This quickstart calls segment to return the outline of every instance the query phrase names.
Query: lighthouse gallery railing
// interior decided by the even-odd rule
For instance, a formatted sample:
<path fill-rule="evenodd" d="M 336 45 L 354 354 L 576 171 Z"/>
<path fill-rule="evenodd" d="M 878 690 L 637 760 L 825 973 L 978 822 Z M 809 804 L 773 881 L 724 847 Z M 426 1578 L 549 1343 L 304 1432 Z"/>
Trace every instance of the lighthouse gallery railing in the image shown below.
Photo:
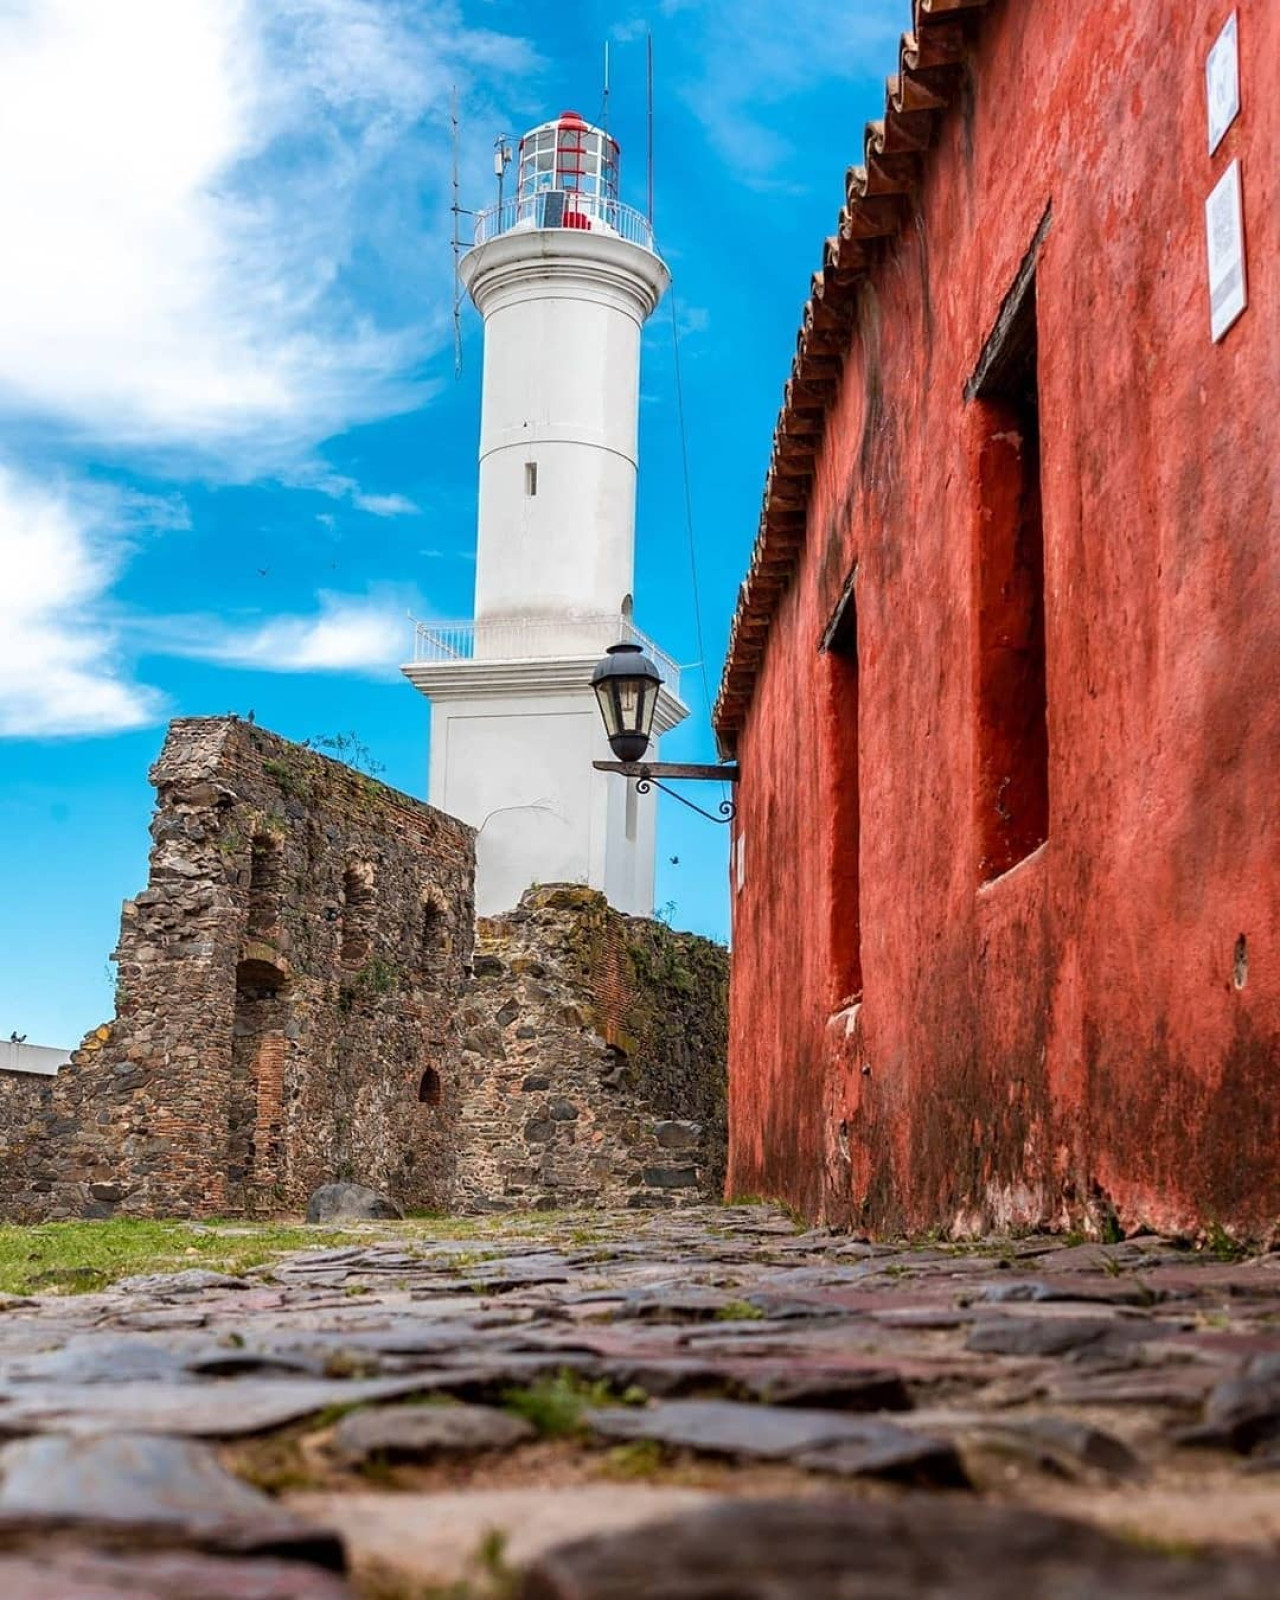
<path fill-rule="evenodd" d="M 652 226 L 642 212 L 605 196 L 562 190 L 546 190 L 527 198 L 512 197 L 475 215 L 474 244 L 479 245 L 518 228 L 558 228 L 608 232 L 651 251 L 654 247 Z"/>
<path fill-rule="evenodd" d="M 626 620 L 613 617 L 573 619 L 521 619 L 484 622 L 466 621 L 416 622 L 414 662 L 447 662 L 483 659 L 534 659 L 571 653 L 588 659 L 603 654 L 609 645 L 624 641 L 636 643 L 654 660 L 669 692 L 679 699 L 681 669 L 675 661 Z"/>

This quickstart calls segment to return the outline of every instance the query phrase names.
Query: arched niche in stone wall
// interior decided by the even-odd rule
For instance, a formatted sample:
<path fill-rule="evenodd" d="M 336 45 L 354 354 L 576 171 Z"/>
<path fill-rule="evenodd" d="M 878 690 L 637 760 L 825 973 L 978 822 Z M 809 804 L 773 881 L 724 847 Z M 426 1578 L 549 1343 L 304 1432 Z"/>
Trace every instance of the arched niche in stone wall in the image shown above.
<path fill-rule="evenodd" d="M 344 872 L 341 915 L 340 964 L 346 971 L 355 971 L 365 966 L 373 953 L 373 936 L 376 912 L 375 868 L 371 862 L 350 862 Z"/>

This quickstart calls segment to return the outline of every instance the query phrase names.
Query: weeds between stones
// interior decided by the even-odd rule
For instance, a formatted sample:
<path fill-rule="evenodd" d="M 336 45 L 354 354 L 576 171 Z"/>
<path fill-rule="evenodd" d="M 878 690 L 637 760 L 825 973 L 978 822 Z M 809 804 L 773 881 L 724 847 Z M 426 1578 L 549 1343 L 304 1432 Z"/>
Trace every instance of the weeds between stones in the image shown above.
<path fill-rule="evenodd" d="M 648 1397 L 642 1390 L 633 1387 L 619 1393 L 607 1380 L 589 1381 L 568 1369 L 561 1369 L 558 1373 L 540 1378 L 526 1387 L 508 1389 L 502 1396 L 503 1407 L 531 1424 L 541 1437 L 550 1439 L 580 1437 L 586 1433 L 585 1416 L 588 1410 L 613 1405 L 637 1405 L 645 1403 Z"/>
<path fill-rule="evenodd" d="M 714 1312 L 714 1320 L 730 1322 L 762 1320 L 766 1313 L 758 1306 L 746 1300 L 737 1299 L 726 1302 Z"/>

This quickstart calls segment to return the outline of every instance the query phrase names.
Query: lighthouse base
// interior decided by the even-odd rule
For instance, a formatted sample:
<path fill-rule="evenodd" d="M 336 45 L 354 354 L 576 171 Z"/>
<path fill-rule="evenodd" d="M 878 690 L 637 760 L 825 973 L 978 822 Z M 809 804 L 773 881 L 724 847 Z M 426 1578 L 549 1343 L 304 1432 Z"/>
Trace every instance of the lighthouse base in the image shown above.
<path fill-rule="evenodd" d="M 432 702 L 428 802 L 477 828 L 476 911 L 481 917 L 513 909 L 526 889 L 540 883 L 578 883 L 601 891 L 614 908 L 635 915 L 652 916 L 655 851 L 656 795 L 638 793 L 635 780 L 599 772 L 591 764 L 610 755 L 590 681 L 595 655 L 513 660 L 468 659 L 414 663 L 403 671 Z M 689 714 L 681 701 L 664 688 L 659 695 L 651 756 L 656 760 L 658 738 Z"/>

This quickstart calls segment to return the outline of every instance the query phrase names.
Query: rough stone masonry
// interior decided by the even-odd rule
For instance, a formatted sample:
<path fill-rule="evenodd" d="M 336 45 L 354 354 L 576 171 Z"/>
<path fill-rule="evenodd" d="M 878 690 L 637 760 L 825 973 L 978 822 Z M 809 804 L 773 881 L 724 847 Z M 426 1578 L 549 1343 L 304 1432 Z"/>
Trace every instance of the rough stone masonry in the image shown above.
<path fill-rule="evenodd" d="M 727 1137 L 727 949 L 709 940 L 614 911 L 600 892 L 576 885 L 544 885 L 529 889 L 513 912 L 478 920 L 474 975 L 460 1006 L 460 1149 L 457 1176 L 458 1203 L 473 1210 L 600 1205 L 655 1209 L 722 1195 Z"/>
<path fill-rule="evenodd" d="M 203 1215 L 298 1209 L 318 1183 L 347 1176 L 393 1192 L 406 1207 L 438 1207 L 450 1197 L 456 1146 L 447 1084 L 457 1059 L 454 1015 L 473 940 L 474 835 L 470 828 L 344 765 L 234 718 L 176 720 L 150 777 L 157 791 L 148 887 L 124 907 L 118 950 L 117 1017 L 92 1035 L 53 1080 L 0 1076 L 0 1209 L 10 1218 L 110 1215 Z"/>
<path fill-rule="evenodd" d="M 721 1189 L 724 1161 L 727 952 L 712 942 L 610 911 L 600 895 L 571 885 L 536 888 L 507 916 L 483 920 L 474 971 L 474 830 L 350 767 L 232 717 L 175 721 L 150 777 L 157 791 L 148 887 L 124 907 L 119 945 L 117 1011 L 53 1078 L 0 1072 L 0 1216 L 19 1221 L 63 1217 L 223 1215 L 300 1211 L 318 1185 L 347 1178 L 384 1192 L 407 1210 L 578 1204 L 671 1206 Z"/>

